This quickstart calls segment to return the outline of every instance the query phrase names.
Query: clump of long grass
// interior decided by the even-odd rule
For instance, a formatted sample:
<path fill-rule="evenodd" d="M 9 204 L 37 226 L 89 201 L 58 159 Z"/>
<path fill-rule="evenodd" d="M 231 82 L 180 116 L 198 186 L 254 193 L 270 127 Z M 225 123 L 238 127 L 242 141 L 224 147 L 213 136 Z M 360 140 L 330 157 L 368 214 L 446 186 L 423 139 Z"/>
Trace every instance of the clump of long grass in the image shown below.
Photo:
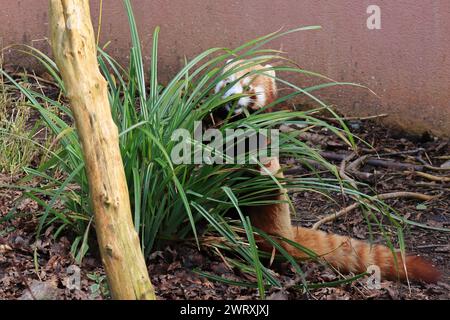
<path fill-rule="evenodd" d="M 302 270 L 295 260 L 276 242 L 259 230 L 254 230 L 249 220 L 242 213 L 237 220 L 228 219 L 227 214 L 232 208 L 241 214 L 245 207 L 270 203 L 265 195 L 278 191 L 281 185 L 290 190 L 309 190 L 323 194 L 333 201 L 333 194 L 344 193 L 360 201 L 369 223 L 375 222 L 383 228 L 376 216 L 377 212 L 388 215 L 393 223 L 397 223 L 379 201 L 368 201 L 368 197 L 340 179 L 337 168 L 322 158 L 318 150 L 295 138 L 295 133 L 281 133 L 279 144 L 280 155 L 294 158 L 314 172 L 314 168 L 308 165 L 310 159 L 321 163 L 335 178 L 324 178 L 317 173 L 308 178 L 287 178 L 281 181 L 270 175 L 248 174 L 257 171 L 254 166 L 223 164 L 209 165 L 173 164 L 170 155 L 176 143 L 171 137 L 176 129 L 185 129 L 192 133 L 196 122 L 208 117 L 216 109 L 239 98 L 222 99 L 223 92 L 213 93 L 217 83 L 243 66 L 239 65 L 223 74 L 224 63 L 230 59 L 247 61 L 245 67 L 277 60 L 283 62 L 272 70 L 302 74 L 322 80 L 321 84 L 304 88 L 277 77 L 278 82 L 289 89 L 273 105 L 285 102 L 297 96 L 306 96 L 318 106 L 310 111 L 278 111 L 270 113 L 259 112 L 247 115 L 243 120 L 225 122 L 219 130 L 238 128 L 271 129 L 287 123 L 303 127 L 305 131 L 311 128 L 325 128 L 336 135 L 353 149 L 356 139 L 328 106 L 314 95 L 316 91 L 328 87 L 353 84 L 335 82 L 318 74 L 293 66 L 276 51 L 264 48 L 273 40 L 297 32 L 304 32 L 319 29 L 316 25 L 283 32 L 276 32 L 251 41 L 237 48 L 211 48 L 190 61 L 164 86 L 158 80 L 158 27 L 153 34 L 152 60 L 149 70 L 145 68 L 137 28 L 129 0 L 124 0 L 128 16 L 132 42 L 129 65 L 123 68 L 103 49 L 98 49 L 98 64 L 108 83 L 108 94 L 114 120 L 120 131 L 120 144 L 133 210 L 134 225 L 140 237 L 143 251 L 146 256 L 162 243 L 172 240 L 193 239 L 200 245 L 206 236 L 214 235 L 214 240 L 206 243 L 218 251 L 228 251 L 227 259 L 230 264 L 255 277 L 255 284 L 263 298 L 266 286 L 281 286 L 280 282 L 270 269 L 261 263 L 260 257 L 265 255 L 257 250 L 254 233 L 272 241 L 281 257 L 291 262 L 297 272 L 302 275 Z M 39 218 L 38 236 L 46 225 L 58 223 L 55 236 L 68 228 L 78 235 L 72 243 L 72 253 L 80 260 L 89 248 L 88 240 L 92 225 L 92 213 L 82 152 L 70 109 L 59 99 L 52 99 L 39 92 L 23 87 L 5 72 L 0 70 L 4 76 L 23 93 L 29 104 L 39 112 L 45 125 L 57 138 L 58 149 L 48 153 L 48 159 L 37 168 L 27 168 L 28 179 L 40 179 L 39 188 L 23 187 L 26 196 L 38 202 L 44 209 Z M 31 52 L 44 66 L 64 95 L 65 90 L 55 63 L 42 52 L 31 48 Z M 327 111 L 337 118 L 340 125 L 334 126 L 313 116 L 317 111 Z M 62 175 L 65 179 L 55 179 L 55 173 Z M 233 283 L 252 286 L 252 283 Z M 303 282 L 304 289 L 309 286 Z"/>
<path fill-rule="evenodd" d="M 0 75 L 0 173 L 15 177 L 23 172 L 23 168 L 29 166 L 32 162 L 37 157 L 41 150 L 32 140 L 38 132 L 38 125 L 30 125 L 31 109 L 27 104 L 24 95 L 14 87 L 6 85 L 3 80 L 3 76 Z"/>

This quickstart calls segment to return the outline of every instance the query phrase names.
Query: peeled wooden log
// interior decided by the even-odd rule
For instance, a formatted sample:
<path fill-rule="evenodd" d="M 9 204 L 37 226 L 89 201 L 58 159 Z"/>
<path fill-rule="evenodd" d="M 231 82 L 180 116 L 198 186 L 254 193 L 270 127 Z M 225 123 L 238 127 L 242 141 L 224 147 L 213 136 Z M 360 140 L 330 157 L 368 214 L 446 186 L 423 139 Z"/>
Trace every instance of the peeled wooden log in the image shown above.
<path fill-rule="evenodd" d="M 113 299 L 155 299 L 155 293 L 150 281 L 138 237 L 133 225 L 127 184 L 119 147 L 118 130 L 112 118 L 107 93 L 107 83 L 100 73 L 97 62 L 96 47 L 88 0 L 50 0 L 51 40 L 54 58 L 62 76 L 75 120 L 83 151 L 91 199 L 94 211 L 96 231 L 102 259 Z"/>

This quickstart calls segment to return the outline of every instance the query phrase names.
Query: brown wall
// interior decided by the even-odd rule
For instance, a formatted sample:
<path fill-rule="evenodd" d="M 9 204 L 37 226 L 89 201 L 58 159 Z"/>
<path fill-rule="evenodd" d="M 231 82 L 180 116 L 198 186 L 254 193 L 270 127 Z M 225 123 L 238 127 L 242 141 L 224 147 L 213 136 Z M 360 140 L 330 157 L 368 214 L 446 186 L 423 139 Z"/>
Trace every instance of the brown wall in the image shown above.
<path fill-rule="evenodd" d="M 427 130 L 439 135 L 450 136 L 450 0 L 264 0 L 132 0 L 144 48 L 149 49 L 153 27 L 161 25 L 160 44 L 160 70 L 166 78 L 178 71 L 186 56 L 190 58 L 207 48 L 215 46 L 237 46 L 245 41 L 283 27 L 287 29 L 304 25 L 321 25 L 323 30 L 292 34 L 272 44 L 273 49 L 282 49 L 304 68 L 322 73 L 334 79 L 365 84 L 378 93 L 379 99 L 371 95 L 365 90 L 345 88 L 329 90 L 324 94 L 346 114 L 354 116 L 389 113 L 385 121 L 413 132 L 422 132 Z M 0 45 L 5 46 L 12 43 L 29 43 L 41 48 L 48 48 L 44 39 L 48 33 L 47 0 L 24 0 L 18 1 L 0 0 Z M 111 40 L 110 53 L 126 62 L 129 46 L 129 38 L 126 15 L 121 0 L 105 0 L 101 42 Z M 382 30 L 369 30 L 366 25 L 366 7 L 374 3 L 381 7 Z M 7 62 L 27 65 L 28 61 L 7 53 Z M 98 1 L 90 1 L 95 24 L 98 13 Z"/>

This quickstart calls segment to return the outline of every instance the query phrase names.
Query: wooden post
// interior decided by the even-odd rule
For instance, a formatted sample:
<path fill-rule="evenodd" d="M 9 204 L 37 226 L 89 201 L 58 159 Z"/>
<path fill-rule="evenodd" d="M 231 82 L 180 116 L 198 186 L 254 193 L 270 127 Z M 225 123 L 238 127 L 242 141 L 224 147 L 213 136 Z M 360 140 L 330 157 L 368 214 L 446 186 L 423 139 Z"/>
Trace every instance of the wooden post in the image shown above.
<path fill-rule="evenodd" d="M 95 217 L 96 231 L 102 259 L 113 299 L 155 299 L 155 293 L 149 278 L 138 237 L 133 225 L 127 185 L 119 147 L 118 130 L 112 119 L 107 93 L 107 83 L 100 73 L 97 62 L 95 39 L 91 20 L 88 0 L 50 0 L 51 43 L 55 60 L 65 85 L 83 150 L 90 191 Z"/>

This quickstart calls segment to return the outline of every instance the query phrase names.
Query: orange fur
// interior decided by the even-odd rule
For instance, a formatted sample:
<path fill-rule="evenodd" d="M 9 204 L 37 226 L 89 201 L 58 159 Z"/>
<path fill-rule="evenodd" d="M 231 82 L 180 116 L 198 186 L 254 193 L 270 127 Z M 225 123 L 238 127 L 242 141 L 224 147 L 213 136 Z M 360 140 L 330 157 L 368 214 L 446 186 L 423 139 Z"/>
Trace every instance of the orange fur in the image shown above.
<path fill-rule="evenodd" d="M 410 280 L 422 280 L 428 282 L 437 282 L 440 277 L 440 272 L 428 262 L 419 256 L 407 256 L 404 264 L 400 253 L 395 253 L 396 257 L 388 247 L 380 245 L 371 245 L 365 242 L 343 236 L 291 225 L 289 208 L 286 190 L 282 189 L 276 200 L 284 201 L 284 203 L 251 208 L 248 211 L 252 224 L 269 235 L 280 236 L 294 241 L 302 246 L 311 250 L 322 259 L 334 267 L 344 272 L 364 273 L 370 265 L 377 265 L 380 269 L 382 278 L 394 280 L 396 279 L 405 280 L 407 275 Z M 309 258 L 306 253 L 282 241 L 280 242 L 291 255 L 301 260 Z M 265 165 L 278 179 L 283 177 L 278 159 L 273 158 Z M 272 248 L 268 243 L 260 242 L 261 249 L 271 252 Z"/>
<path fill-rule="evenodd" d="M 334 234 L 328 234 L 324 232 L 291 225 L 290 212 L 286 190 L 282 189 L 276 199 L 284 202 L 271 205 L 248 208 L 248 213 L 253 225 L 270 235 L 283 237 L 294 241 L 302 246 L 311 250 L 331 265 L 343 272 L 365 273 L 369 265 L 379 266 L 382 278 L 406 280 L 407 275 L 410 280 L 421 280 L 429 282 L 436 282 L 440 277 L 440 272 L 428 262 L 417 256 L 407 256 L 404 263 L 400 253 L 393 254 L 389 248 L 381 245 L 371 245 L 365 242 Z M 241 78 L 240 82 L 245 82 L 237 88 L 243 88 L 247 86 L 250 91 L 256 87 L 265 88 L 265 105 L 272 103 L 276 97 L 276 89 L 275 80 L 271 77 L 265 76 L 264 73 L 246 77 L 248 73 L 254 70 L 266 69 L 267 67 L 256 66 L 237 72 L 234 79 Z M 266 168 L 275 176 L 279 178 L 283 176 L 278 158 L 268 158 L 265 164 Z M 280 240 L 281 245 L 293 256 L 301 260 L 309 257 L 304 252 Z M 267 251 L 272 251 L 272 245 L 259 240 L 260 248 Z M 242 60 L 230 64 L 225 70 L 242 63 Z M 263 108 L 263 105 L 254 104 L 246 107 L 257 108 Z"/>
<path fill-rule="evenodd" d="M 341 271 L 346 272 L 361 273 L 365 272 L 370 265 L 374 265 L 380 268 L 382 278 L 394 280 L 398 279 L 402 280 L 406 280 L 406 274 L 410 280 L 422 280 L 428 282 L 436 282 L 440 277 L 440 272 L 428 262 L 422 258 L 417 256 L 407 256 L 404 264 L 400 253 L 395 253 L 396 259 L 390 248 L 380 245 L 373 245 L 347 237 L 326 233 L 321 231 L 298 227 L 294 227 L 294 236 L 293 240 L 307 248 L 312 250 L 327 262 Z M 304 258 L 305 254 L 293 248 L 289 253 L 298 258 Z"/>

